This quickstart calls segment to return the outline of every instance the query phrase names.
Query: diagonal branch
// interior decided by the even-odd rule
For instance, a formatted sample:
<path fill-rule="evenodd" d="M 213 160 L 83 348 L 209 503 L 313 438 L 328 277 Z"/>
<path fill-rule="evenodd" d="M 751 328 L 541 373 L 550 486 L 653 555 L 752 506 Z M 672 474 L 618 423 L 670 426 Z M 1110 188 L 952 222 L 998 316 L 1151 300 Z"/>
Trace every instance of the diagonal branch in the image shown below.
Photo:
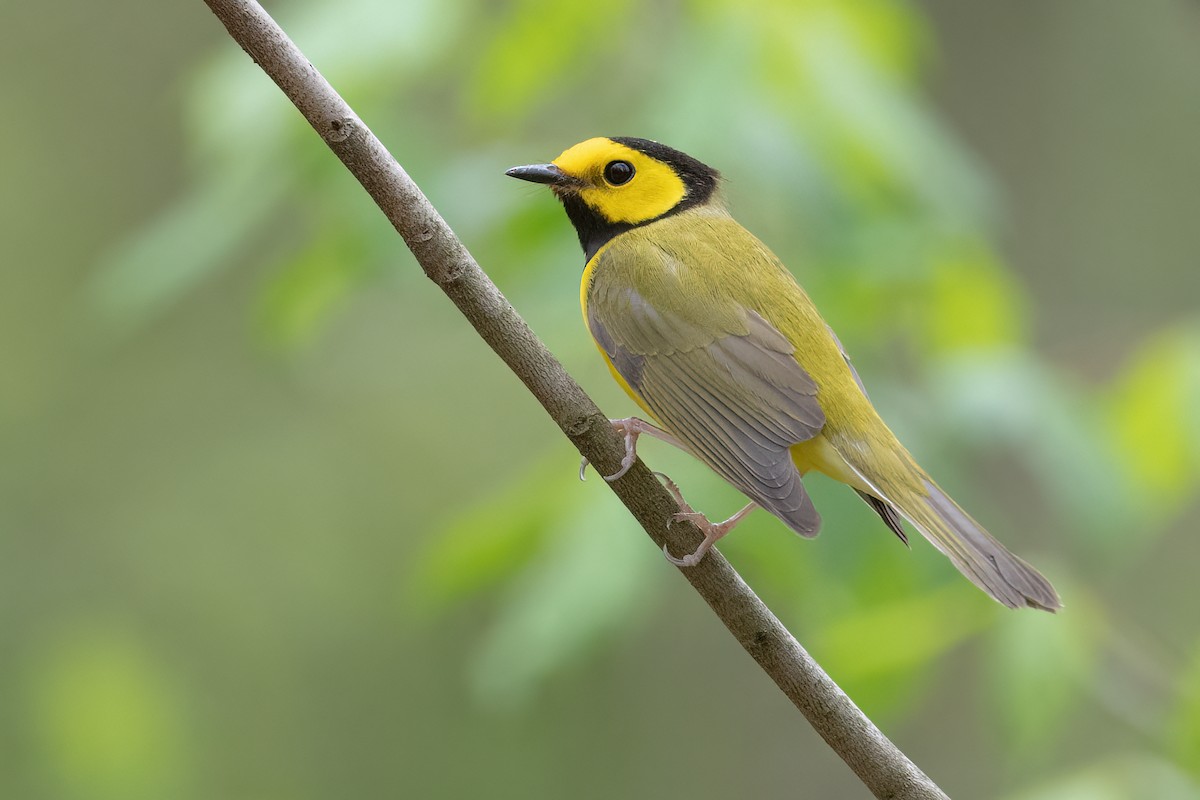
<path fill-rule="evenodd" d="M 545 347 L 482 270 L 420 190 L 377 139 L 255 0 L 204 0 L 232 36 L 284 92 L 353 175 L 358 179 L 406 242 L 427 275 L 448 295 L 479 334 L 517 375 L 582 454 L 604 474 L 616 472 L 625 448 L 599 409 Z M 947 799 L 945 794 L 887 739 L 808 654 L 715 549 L 697 566 L 679 570 L 746 650 L 877 798 Z M 701 534 L 691 524 L 667 526 L 668 519 L 679 510 L 672 497 L 640 460 L 611 487 L 657 545 L 669 544 L 672 552 L 692 552 Z"/>

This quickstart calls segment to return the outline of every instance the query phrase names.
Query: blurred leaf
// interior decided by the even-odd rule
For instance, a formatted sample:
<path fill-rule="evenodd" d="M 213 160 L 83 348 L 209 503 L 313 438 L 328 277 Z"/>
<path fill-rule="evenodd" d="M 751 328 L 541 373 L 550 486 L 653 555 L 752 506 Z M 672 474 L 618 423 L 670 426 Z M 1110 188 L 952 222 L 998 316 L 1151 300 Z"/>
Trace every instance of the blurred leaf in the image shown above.
<path fill-rule="evenodd" d="M 572 466 L 556 458 L 546 458 L 517 477 L 501 490 L 458 515 L 428 538 L 427 550 L 415 560 L 409 605 L 423 614 L 434 615 L 455 604 L 512 578 L 537 556 L 547 536 L 561 524 L 565 510 L 580 502 L 584 495 Z"/>
<path fill-rule="evenodd" d="M 175 693 L 162 664 L 137 641 L 125 634 L 102 627 L 76 629 L 63 634 L 41 654 L 31 678 L 30 696 L 35 725 L 40 733 L 46 761 L 69 796 L 84 798 L 155 798 L 173 795 L 172 783 L 181 777 L 185 748 Z"/>
<path fill-rule="evenodd" d="M 936 558 L 922 542 L 916 545 L 923 553 L 907 552 L 891 535 L 857 498 L 844 490 L 862 509 L 868 533 L 872 534 L 875 542 L 840 549 L 856 556 L 851 563 L 838 563 L 821 571 L 833 572 L 831 597 L 803 615 L 805 619 L 823 615 L 823 624 L 803 636 L 833 677 L 877 722 L 896 719 L 922 702 L 925 692 L 939 682 L 938 658 L 986 628 L 996 611 L 957 575 L 932 589 L 935 569 L 944 564 L 926 564 Z M 836 605 L 822 615 L 819 606 Z"/>
<path fill-rule="evenodd" d="M 1108 432 L 1129 488 L 1137 492 L 1144 512 L 1153 523 L 1172 518 L 1194 494 L 1200 479 L 1200 425 L 1196 411 L 1200 406 L 1200 336 L 1190 328 L 1169 330 L 1150 340 L 1136 351 L 1111 388 L 1105 406 L 1104 431 Z"/>
<path fill-rule="evenodd" d="M 773 85 L 787 96 L 779 98 L 794 115 L 795 125 L 811 130 L 826 156 L 836 167 L 835 177 L 862 211 L 878 213 L 915 202 L 936 211 L 942 224 L 954 221 L 961 230 L 976 224 L 989 205 L 987 190 L 969 159 L 892 69 L 898 64 L 909 61 L 919 45 L 916 37 L 899 44 L 903 29 L 915 30 L 915 22 L 898 23 L 905 15 L 895 3 L 877 2 L 853 5 L 819 2 L 779 5 L 775 8 L 790 8 L 792 19 L 764 17 L 763 39 L 776 49 L 772 64 L 794 62 L 791 73 L 777 75 Z"/>
<path fill-rule="evenodd" d="M 994 615 L 993 609 L 985 603 L 962 603 L 962 586 L 955 583 L 930 592 L 855 611 L 835 621 L 814 637 L 814 650 L 818 646 L 831 673 L 836 673 L 839 681 L 854 682 L 882 677 L 928 664 L 954 646 L 988 626 Z"/>
<path fill-rule="evenodd" d="M 1015 348 L 991 351 L 964 351 L 940 363 L 931 393 L 942 403 L 938 417 L 956 437 L 974 438 L 980 446 L 1006 442 L 1017 450 L 1042 487 L 1046 498 L 1078 523 L 1067 530 L 1086 537 L 1090 545 L 1104 544 L 1112 554 L 1123 553 L 1150 541 L 1145 537 L 1128 537 L 1129 526 L 1137 522 L 1142 508 L 1115 477 L 1121 472 L 1102 433 L 1105 427 L 1097 409 L 1089 403 L 1085 395 L 1035 358 Z"/>
<path fill-rule="evenodd" d="M 951 248 L 933 264 L 933 277 L 925 322 L 928 350 L 934 354 L 969 348 L 1007 347 L 1020 344 L 1023 338 L 1024 318 L 1024 301 L 1014 281 L 981 245 Z"/>
<path fill-rule="evenodd" d="M 1049 745 L 1058 738 L 1066 723 L 1068 715 L 1080 701 L 1091 682 L 1097 661 L 1104 619 L 1092 604 L 1083 587 L 1061 587 L 1068 607 L 1056 615 L 1032 612 L 1004 614 L 994 630 L 988 662 L 995 690 L 991 696 L 995 712 L 1007 730 L 1006 738 L 1023 757 L 1037 752 L 1049 756 Z"/>
<path fill-rule="evenodd" d="M 824 5 L 841 13 L 849 26 L 853 29 L 856 47 L 880 74 L 894 79 L 911 80 L 917 78 L 919 65 L 932 46 L 926 20 L 907 4 L 898 0 L 869 0 L 848 5 L 831 0 L 818 0 L 811 5 Z"/>
<path fill-rule="evenodd" d="M 1178 703 L 1175 708 L 1169 738 L 1169 746 L 1177 761 L 1200 778 L 1200 643 L 1198 641 L 1191 662 L 1178 678 Z"/>
<path fill-rule="evenodd" d="M 95 267 L 91 289 L 93 301 L 106 322 L 119 333 L 126 333 L 166 310 L 216 270 L 241 256 L 248 241 L 258 232 L 295 179 L 291 174 L 250 171 L 204 181 L 188 196 L 173 205 L 140 232 L 106 253 Z"/>
<path fill-rule="evenodd" d="M 105 255 L 97 266 L 92 295 L 102 314 L 120 333 L 135 330 L 238 257 L 273 218 L 283 200 L 313 164 L 322 164 L 339 182 L 347 179 L 335 160 L 320 148 L 292 107 L 265 75 L 249 68 L 243 53 L 227 49 L 198 71 L 190 87 L 187 112 L 193 167 L 199 177 L 192 188 L 137 234 Z M 286 25 L 324 74 L 339 82 L 343 94 L 354 79 L 376 87 L 381 70 L 406 77 L 446 47 L 459 22 L 464 3 L 457 0 L 424 0 L 380 5 L 372 0 L 346 0 L 335 7 L 311 3 Z M 346 274 L 315 269 L 310 263 L 286 290 L 295 300 L 290 317 L 278 303 L 273 310 L 278 338 L 300 337 L 334 298 L 350 289 L 340 281 Z M 305 244 L 304 232 L 296 229 L 293 244 Z"/>
<path fill-rule="evenodd" d="M 485 118 L 518 119 L 527 115 L 546 93 L 559 87 L 576 74 L 578 66 L 600 49 L 614 46 L 613 37 L 619 38 L 626 25 L 631 5 L 627 0 L 612 0 L 602 3 L 565 3 L 552 0 L 518 0 L 509 6 L 506 19 L 501 22 L 483 48 L 469 91 L 470 108 L 478 117 Z"/>
<path fill-rule="evenodd" d="M 293 347 L 309 342 L 322 326 L 342 305 L 349 294 L 358 287 L 370 270 L 367 260 L 366 238 L 357 226 L 326 223 L 322 232 L 278 272 L 269 284 L 260 301 L 260 327 L 268 341 L 275 346 Z"/>
<path fill-rule="evenodd" d="M 587 501 L 577 503 L 575 511 L 561 519 L 549 537 L 548 546 L 512 584 L 507 596 L 497 606 L 497 618 L 482 641 L 471 668 L 471 681 L 477 695 L 489 705 L 508 707 L 523 703 L 550 674 L 583 657 L 604 639 L 620 631 L 628 633 L 647 614 L 656 577 L 669 572 L 623 506 L 606 491 L 592 493 Z"/>
<path fill-rule="evenodd" d="M 396 90 L 416 81 L 427 66 L 448 49 L 460 32 L 469 5 L 462 0 L 410 0 L 400 3 L 381 3 L 376 0 L 343 0 L 335 4 L 312 2 L 294 4 L 280 11 L 280 22 L 320 71 L 360 110 L 363 92 L 394 94 Z M 215 170 L 226 176 L 252 163 L 270 161 L 282 170 L 293 157 L 327 156 L 292 106 L 267 76 L 249 66 L 243 53 L 226 45 L 196 72 L 187 94 L 186 119 L 197 168 L 208 174 Z"/>
<path fill-rule="evenodd" d="M 1200 795 L 1200 787 L 1167 761 L 1150 754 L 1132 753 L 1113 755 L 1050 780 L 1035 788 L 1010 795 L 1010 800 L 1131 800 L 1135 798 L 1152 798 L 1156 800 L 1193 800 Z"/>

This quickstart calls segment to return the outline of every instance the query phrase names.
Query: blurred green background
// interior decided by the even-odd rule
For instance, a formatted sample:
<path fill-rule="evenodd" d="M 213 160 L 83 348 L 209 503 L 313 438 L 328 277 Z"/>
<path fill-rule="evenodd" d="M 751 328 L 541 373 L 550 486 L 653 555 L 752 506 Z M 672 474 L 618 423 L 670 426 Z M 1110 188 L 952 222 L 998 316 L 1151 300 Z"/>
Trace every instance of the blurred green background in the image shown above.
<path fill-rule="evenodd" d="M 735 644 L 597 479 L 575 480 L 576 453 L 420 271 L 363 192 L 200 3 L 74 2 L 48 16 L 36 3 L 7 6 L 0 35 L 3 266 L 0 281 L 0 795 L 13 798 L 634 797 L 863 797 L 867 793 Z M 791 265 L 847 345 L 884 416 L 934 475 L 1003 540 L 1051 576 L 1068 606 L 1059 616 L 1008 612 L 988 601 L 921 540 L 908 553 L 849 491 L 816 478 L 809 483 L 826 522 L 821 538 L 805 543 L 764 513 L 755 515 L 721 549 L 846 690 L 952 796 L 1023 800 L 1200 797 L 1200 635 L 1195 518 L 1200 462 L 1200 5 L 1182 0 L 1122 4 L 907 2 L 635 2 L 293 0 L 268 7 L 408 169 L 519 310 L 613 417 L 634 410 L 608 377 L 579 321 L 575 234 L 548 193 L 503 177 L 506 166 L 544 160 L 594 134 L 659 138 L 723 170 L 734 213 Z M 642 453 L 713 517 L 736 509 L 738 496 L 679 453 L 649 442 Z"/>

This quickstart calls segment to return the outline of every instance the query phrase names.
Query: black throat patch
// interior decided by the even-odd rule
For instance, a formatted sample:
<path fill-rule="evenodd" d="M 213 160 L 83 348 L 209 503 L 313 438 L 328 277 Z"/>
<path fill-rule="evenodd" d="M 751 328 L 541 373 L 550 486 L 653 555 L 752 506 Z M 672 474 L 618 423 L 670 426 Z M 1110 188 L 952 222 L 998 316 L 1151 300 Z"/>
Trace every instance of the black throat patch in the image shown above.
<path fill-rule="evenodd" d="M 585 253 L 585 263 L 590 260 L 603 245 L 617 235 L 636 227 L 629 223 L 611 223 L 589 206 L 575 193 L 559 196 L 569 219 L 576 230 L 581 246 Z"/>

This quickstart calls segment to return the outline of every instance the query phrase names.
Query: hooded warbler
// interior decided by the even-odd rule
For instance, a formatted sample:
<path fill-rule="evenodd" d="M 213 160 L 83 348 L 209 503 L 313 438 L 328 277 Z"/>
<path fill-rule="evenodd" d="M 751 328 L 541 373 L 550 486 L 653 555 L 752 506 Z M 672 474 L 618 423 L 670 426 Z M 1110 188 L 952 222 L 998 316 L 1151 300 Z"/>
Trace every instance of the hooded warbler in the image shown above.
<path fill-rule="evenodd" d="M 696 552 L 670 561 L 684 567 L 697 564 L 712 545 L 757 506 L 766 509 L 803 537 L 816 536 L 821 520 L 801 480 L 812 469 L 852 487 L 898 537 L 907 542 L 902 522 L 905 518 L 977 586 L 1004 606 L 1056 610 L 1062 606 L 1055 589 L 1041 574 L 994 539 L 931 480 L 880 418 L 840 343 L 811 300 L 776 256 L 728 213 L 718 191 L 719 173 L 691 156 L 656 142 L 630 137 L 593 138 L 569 148 L 551 163 L 514 167 L 506 175 L 548 186 L 562 203 L 586 255 L 580 294 L 585 323 L 616 380 L 657 425 L 635 418 L 612 421 L 625 440 L 627 453 L 615 480 L 634 463 L 636 438 L 643 432 L 672 443 L 700 459 L 752 501 L 724 523 L 712 523 L 689 507 L 669 478 L 665 483 L 684 509 L 674 519 L 692 519 L 706 536 Z"/>

